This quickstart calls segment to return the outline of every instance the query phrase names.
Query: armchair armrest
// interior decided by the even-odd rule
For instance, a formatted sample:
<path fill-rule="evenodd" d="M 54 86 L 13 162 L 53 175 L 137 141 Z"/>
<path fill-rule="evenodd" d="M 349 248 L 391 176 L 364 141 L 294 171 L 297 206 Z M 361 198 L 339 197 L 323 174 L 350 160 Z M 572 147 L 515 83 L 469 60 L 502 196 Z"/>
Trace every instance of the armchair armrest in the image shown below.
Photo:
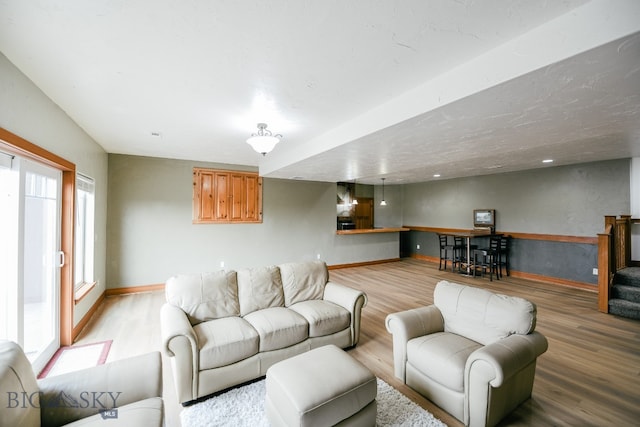
<path fill-rule="evenodd" d="M 480 348 L 471 354 L 466 362 L 464 375 L 465 393 L 464 420 L 465 425 L 493 425 L 502 418 L 513 408 L 531 396 L 535 372 L 536 358 L 547 350 L 548 344 L 546 338 L 541 334 L 535 331 L 526 335 L 515 334 Z M 503 389 L 494 394 L 489 389 Z"/>
<path fill-rule="evenodd" d="M 90 368 L 39 380 L 42 426 L 56 426 L 65 425 L 71 422 L 97 414 L 102 410 L 118 407 L 150 398 L 162 396 L 162 363 L 159 351 L 116 361 Z"/>
<path fill-rule="evenodd" d="M 465 371 L 465 378 L 471 380 L 471 370 L 480 362 L 485 362 L 487 374 L 483 375 L 485 380 L 490 383 L 492 387 L 499 387 L 510 378 L 534 361 L 548 349 L 548 342 L 544 336 L 535 331 L 527 335 L 515 334 L 480 348 L 471 354 L 466 362 Z"/>
<path fill-rule="evenodd" d="M 385 323 L 388 332 L 392 334 L 393 338 L 394 372 L 395 376 L 405 382 L 405 371 L 407 359 L 407 354 L 406 349 L 408 341 L 417 337 L 444 331 L 444 320 L 440 311 L 435 305 L 422 307 L 401 312 L 389 314 L 386 318 Z"/>
<path fill-rule="evenodd" d="M 325 286 L 323 299 L 336 304 L 344 308 L 350 312 L 351 316 L 351 345 L 354 346 L 358 343 L 360 331 L 361 313 L 362 308 L 366 306 L 368 300 L 366 294 L 361 291 L 329 281 Z"/>
<path fill-rule="evenodd" d="M 166 303 L 161 308 L 160 316 L 161 332 L 164 353 L 171 359 L 176 390 L 179 401 L 184 402 L 194 400 L 197 396 L 199 364 L 199 349 L 197 337 L 185 312 L 172 304 Z"/>

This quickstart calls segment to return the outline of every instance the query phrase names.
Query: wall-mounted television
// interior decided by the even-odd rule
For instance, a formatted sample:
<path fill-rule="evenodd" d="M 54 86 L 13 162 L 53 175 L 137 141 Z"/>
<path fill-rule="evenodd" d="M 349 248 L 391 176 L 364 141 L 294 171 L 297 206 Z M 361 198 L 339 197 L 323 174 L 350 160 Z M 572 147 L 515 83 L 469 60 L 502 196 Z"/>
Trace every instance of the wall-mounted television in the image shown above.
<path fill-rule="evenodd" d="M 495 209 L 474 209 L 473 214 L 474 228 L 490 228 L 493 230 L 495 227 Z"/>

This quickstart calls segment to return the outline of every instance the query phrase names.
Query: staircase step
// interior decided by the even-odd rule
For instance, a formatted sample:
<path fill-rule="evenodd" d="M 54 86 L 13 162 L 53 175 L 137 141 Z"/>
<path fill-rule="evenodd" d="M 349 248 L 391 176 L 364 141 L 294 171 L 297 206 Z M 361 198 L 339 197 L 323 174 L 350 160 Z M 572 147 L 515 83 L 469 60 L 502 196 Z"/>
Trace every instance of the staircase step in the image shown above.
<path fill-rule="evenodd" d="M 615 273 L 614 282 L 616 284 L 631 286 L 640 287 L 640 267 L 629 267 L 619 270 Z"/>
<path fill-rule="evenodd" d="M 612 298 L 619 299 L 640 303 L 640 287 L 634 286 L 624 285 L 618 284 L 614 284 L 612 288 Z"/>
<path fill-rule="evenodd" d="M 625 300 L 617 299 L 609 299 L 609 313 L 612 314 L 628 318 L 640 320 L 640 303 Z"/>

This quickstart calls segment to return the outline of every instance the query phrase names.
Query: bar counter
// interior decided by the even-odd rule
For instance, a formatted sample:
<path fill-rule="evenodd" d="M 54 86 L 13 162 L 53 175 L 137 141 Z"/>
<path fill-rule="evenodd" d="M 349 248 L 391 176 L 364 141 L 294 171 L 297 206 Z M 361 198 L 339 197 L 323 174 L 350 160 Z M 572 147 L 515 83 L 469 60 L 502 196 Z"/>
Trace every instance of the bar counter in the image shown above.
<path fill-rule="evenodd" d="M 397 232 L 410 231 L 410 228 L 398 227 L 381 227 L 383 228 L 363 229 L 337 230 L 335 234 L 342 235 L 364 234 L 383 233 L 388 233 Z"/>

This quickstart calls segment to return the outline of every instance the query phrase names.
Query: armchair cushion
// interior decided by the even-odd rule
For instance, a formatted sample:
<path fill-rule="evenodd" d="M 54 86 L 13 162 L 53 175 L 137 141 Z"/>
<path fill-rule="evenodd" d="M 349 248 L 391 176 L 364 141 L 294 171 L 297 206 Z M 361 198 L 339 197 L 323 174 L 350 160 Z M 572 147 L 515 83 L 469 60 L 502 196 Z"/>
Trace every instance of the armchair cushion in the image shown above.
<path fill-rule="evenodd" d="M 255 329 L 244 319 L 240 317 L 228 317 L 201 323 L 193 327 L 199 347 L 199 363 L 200 369 L 209 369 L 218 367 L 228 365 L 247 358 L 257 353 L 259 349 L 259 336 Z"/>
<path fill-rule="evenodd" d="M 187 315 L 191 324 L 195 325 L 201 322 L 231 316 L 236 316 L 240 314 L 237 279 L 235 271 L 219 271 L 199 274 L 173 276 L 167 280 L 165 287 L 166 301 L 182 309 Z"/>
<path fill-rule="evenodd" d="M 525 335 L 535 330 L 536 318 L 536 305 L 522 298 L 497 294 L 483 289 L 442 281 L 434 289 L 434 305 L 438 307 L 444 319 L 445 331 L 461 335 L 485 345 L 514 334 L 521 334 Z"/>
<path fill-rule="evenodd" d="M 142 426 L 163 426 L 162 414 L 163 410 L 163 402 L 161 398 L 157 397 L 147 399 L 117 408 L 117 418 L 106 418 L 99 414 L 88 417 L 65 425 L 65 427 L 119 427 Z"/>
<path fill-rule="evenodd" d="M 309 337 L 317 337 L 329 335 L 343 330 L 350 326 L 351 316 L 349 311 L 333 303 L 322 300 L 311 300 L 299 302 L 290 306 L 289 309 L 293 310 L 305 318 L 309 325 Z"/>
<path fill-rule="evenodd" d="M 312 262 L 280 264 L 280 270 L 284 292 L 285 304 L 288 307 L 297 302 L 309 300 L 315 300 L 323 298 L 325 286 L 328 280 L 328 271 L 325 263 L 321 261 L 314 261 Z"/>
<path fill-rule="evenodd" d="M 429 377 L 448 388 L 460 392 L 464 392 L 464 379 L 465 365 L 469 356 L 476 350 L 482 346 L 476 342 L 455 334 L 440 332 L 412 339 L 407 344 L 407 353 L 408 363 Z"/>
<path fill-rule="evenodd" d="M 284 306 L 284 300 L 283 287 L 278 267 L 274 266 L 268 266 L 239 270 L 237 273 L 239 304 L 240 304 L 240 314 L 244 316 L 249 313 L 262 309 L 273 307 L 280 307 Z"/>

